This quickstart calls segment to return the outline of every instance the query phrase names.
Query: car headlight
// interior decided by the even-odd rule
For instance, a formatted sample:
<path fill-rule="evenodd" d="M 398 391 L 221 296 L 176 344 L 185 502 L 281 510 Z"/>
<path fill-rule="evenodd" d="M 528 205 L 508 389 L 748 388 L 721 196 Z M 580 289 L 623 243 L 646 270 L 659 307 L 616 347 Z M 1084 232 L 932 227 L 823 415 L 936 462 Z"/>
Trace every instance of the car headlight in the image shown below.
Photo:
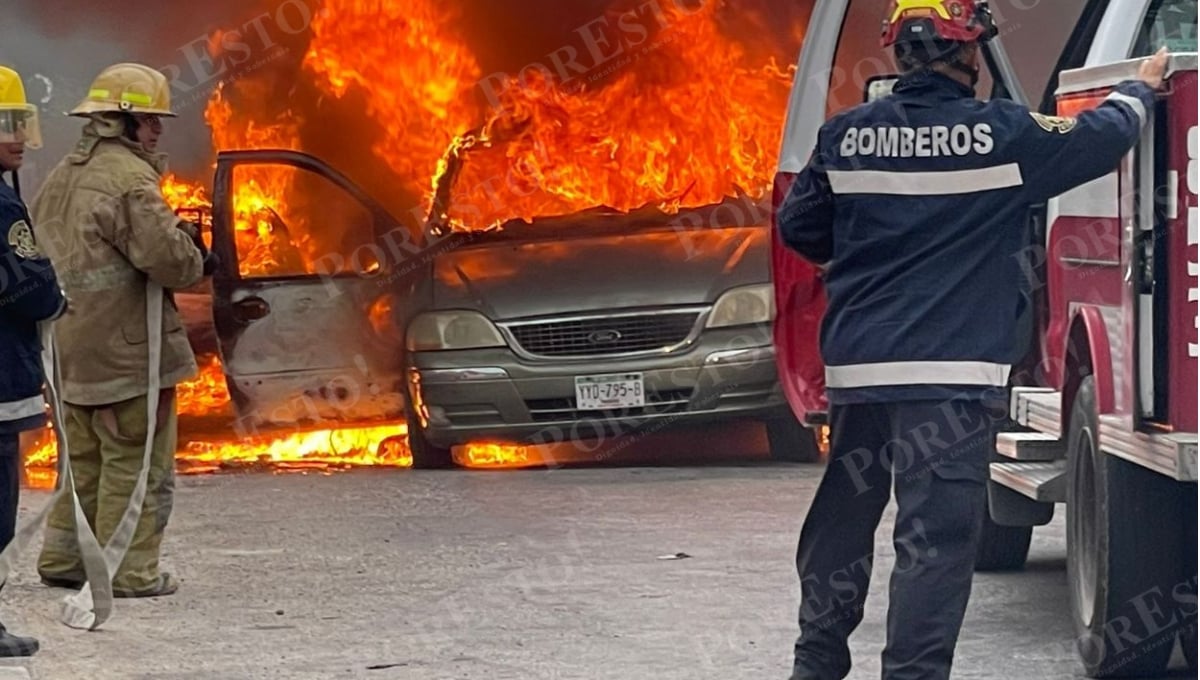
<path fill-rule="evenodd" d="M 439 311 L 420 315 L 410 323 L 407 333 L 407 347 L 409 351 L 456 350 L 489 347 L 501 347 L 507 344 L 494 324 L 486 317 L 478 312 L 468 311 Z"/>
<path fill-rule="evenodd" d="M 773 284 L 759 284 L 731 289 L 722 294 L 718 299 L 709 317 L 706 327 L 714 328 L 766 323 L 773 321 L 775 314 Z"/>

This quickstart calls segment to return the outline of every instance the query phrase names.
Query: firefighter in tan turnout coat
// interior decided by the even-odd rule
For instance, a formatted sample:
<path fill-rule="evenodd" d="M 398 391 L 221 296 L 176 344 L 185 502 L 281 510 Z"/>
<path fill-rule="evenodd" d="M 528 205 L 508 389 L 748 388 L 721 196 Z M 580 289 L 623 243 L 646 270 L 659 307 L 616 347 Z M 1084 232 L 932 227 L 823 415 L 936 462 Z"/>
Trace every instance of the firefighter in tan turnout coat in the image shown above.
<path fill-rule="evenodd" d="M 168 81 L 161 73 L 139 64 L 118 64 L 101 72 L 83 102 L 71 114 L 89 119 L 74 150 L 52 171 L 32 205 L 32 213 L 73 305 L 56 329 L 61 368 L 64 415 L 72 469 L 83 510 L 101 546 L 108 543 L 129 502 L 141 469 L 148 426 L 149 356 L 147 318 L 147 285 L 150 280 L 169 290 L 196 285 L 212 261 L 195 226 L 178 218 L 166 203 L 159 187 L 166 159 L 156 150 L 164 116 L 171 116 Z M 114 596 L 129 597 L 171 594 L 178 583 L 159 567 L 160 542 L 172 508 L 177 415 L 173 387 L 197 374 L 197 365 L 177 310 L 167 294 L 163 302 L 159 405 L 146 498 L 130 547 L 113 580 Z M 79 589 L 85 580 L 69 497 L 52 509 L 38 568 L 44 584 Z"/>

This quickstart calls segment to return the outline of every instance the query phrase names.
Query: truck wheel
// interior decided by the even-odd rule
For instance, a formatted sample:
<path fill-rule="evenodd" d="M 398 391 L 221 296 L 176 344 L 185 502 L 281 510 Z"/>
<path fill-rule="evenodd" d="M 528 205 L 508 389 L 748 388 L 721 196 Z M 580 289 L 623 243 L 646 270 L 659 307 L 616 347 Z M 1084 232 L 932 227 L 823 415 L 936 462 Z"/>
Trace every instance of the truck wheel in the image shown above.
<path fill-rule="evenodd" d="M 976 571 L 1013 571 L 1022 569 L 1026 562 L 1030 546 L 1033 526 L 1003 526 L 995 523 L 985 511 L 983 531 L 978 545 L 975 566 Z"/>
<path fill-rule="evenodd" d="M 436 446 L 432 444 L 425 438 L 421 425 L 421 421 L 414 410 L 411 397 L 406 399 L 405 411 L 408 427 L 408 434 L 409 448 L 412 455 L 412 468 L 417 469 L 438 469 L 452 467 L 454 463 L 450 449 Z"/>
<path fill-rule="evenodd" d="M 1162 673 L 1173 649 L 1171 637 L 1179 631 L 1143 615 L 1147 611 L 1171 606 L 1172 581 L 1181 556 L 1163 546 L 1172 546 L 1176 528 L 1158 503 L 1160 487 L 1175 483 L 1145 468 L 1104 453 L 1099 446 L 1099 429 L 1094 376 L 1088 376 L 1081 382 L 1071 414 L 1068 439 L 1067 542 L 1067 577 L 1078 650 L 1089 678 L 1134 677 Z"/>
<path fill-rule="evenodd" d="M 770 419 L 765 422 L 771 459 L 784 462 L 803 463 L 812 463 L 820 461 L 820 453 L 814 431 L 803 426 L 790 413 L 788 416 Z"/>

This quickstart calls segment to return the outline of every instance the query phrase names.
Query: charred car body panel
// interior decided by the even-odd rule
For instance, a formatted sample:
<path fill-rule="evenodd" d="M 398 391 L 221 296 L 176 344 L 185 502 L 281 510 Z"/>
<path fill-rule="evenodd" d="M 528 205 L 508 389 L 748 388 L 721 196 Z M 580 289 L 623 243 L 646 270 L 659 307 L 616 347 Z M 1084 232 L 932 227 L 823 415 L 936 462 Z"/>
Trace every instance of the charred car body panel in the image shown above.
<path fill-rule="evenodd" d="M 224 264 L 213 280 L 213 318 L 227 383 L 239 420 L 239 429 L 365 424 L 404 419 L 403 319 L 427 297 L 429 265 L 399 270 L 412 262 L 396 262 L 380 256 L 371 271 L 254 278 L 241 275 L 235 229 L 233 168 L 260 165 L 284 165 L 328 179 L 358 201 L 373 221 L 372 232 L 379 238 L 400 227 L 385 211 L 347 179 L 312 156 L 289 151 L 239 151 L 220 154 L 214 190 L 213 247 Z"/>

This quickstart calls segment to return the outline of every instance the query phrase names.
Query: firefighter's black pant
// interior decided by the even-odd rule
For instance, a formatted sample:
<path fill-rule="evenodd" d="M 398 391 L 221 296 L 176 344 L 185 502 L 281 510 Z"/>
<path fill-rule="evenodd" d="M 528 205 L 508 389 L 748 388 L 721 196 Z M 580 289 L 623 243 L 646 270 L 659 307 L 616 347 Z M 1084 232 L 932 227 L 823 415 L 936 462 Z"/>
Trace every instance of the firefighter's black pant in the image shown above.
<path fill-rule="evenodd" d="M 0 551 L 7 546 L 14 536 L 17 518 L 20 484 L 20 446 L 18 433 L 0 433 Z"/>
<path fill-rule="evenodd" d="M 894 537 L 896 562 L 890 579 L 886 642 L 882 662 L 884 680 L 948 679 L 954 651 L 970 592 L 975 555 L 986 505 L 987 466 L 994 443 L 992 422 L 982 401 L 954 400 L 842 405 L 830 408 L 831 450 L 828 465 L 801 532 L 797 556 L 802 595 L 792 680 L 829 680 L 845 678 L 852 668 L 847 638 L 862 620 L 873 561 L 875 533 L 894 483 L 898 508 Z"/>

